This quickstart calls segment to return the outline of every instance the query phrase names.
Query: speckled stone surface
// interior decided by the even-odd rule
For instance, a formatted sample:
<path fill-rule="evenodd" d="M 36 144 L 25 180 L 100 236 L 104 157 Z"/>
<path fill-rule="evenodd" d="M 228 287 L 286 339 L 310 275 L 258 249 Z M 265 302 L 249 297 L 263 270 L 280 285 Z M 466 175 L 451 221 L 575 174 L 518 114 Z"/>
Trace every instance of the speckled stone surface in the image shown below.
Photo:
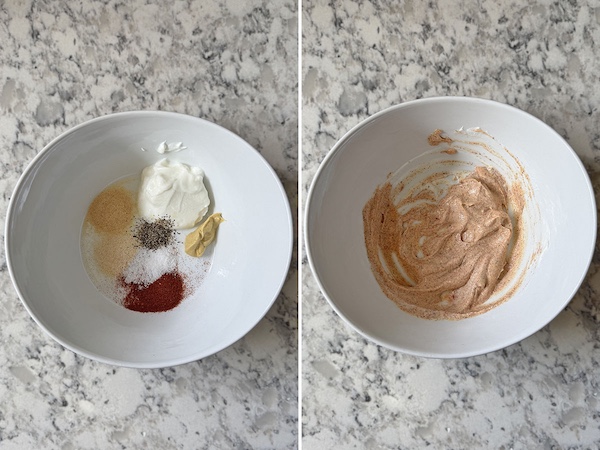
<path fill-rule="evenodd" d="M 113 112 L 133 110 L 163 110 L 179 112 L 213 121 L 235 132 L 259 150 L 275 169 L 286 189 L 294 212 L 297 206 L 297 4 L 293 1 L 234 0 L 157 2 L 144 0 L 71 2 L 67 1 L 0 1 L 0 216 L 4 225 L 7 204 L 18 177 L 44 145 L 64 131 L 88 119 Z M 233 346 L 201 361 L 163 370 L 137 370 L 108 366 L 78 356 L 51 340 L 29 317 L 12 288 L 3 252 L 0 264 L 0 449 L 50 448 L 55 449 L 146 448 L 160 449 L 269 448 L 296 448 L 298 424 L 297 333 L 297 271 L 292 268 L 279 299 L 258 326 Z"/>
<path fill-rule="evenodd" d="M 363 119 L 391 105 L 413 99 L 443 95 L 463 95 L 497 100 L 520 108 L 544 120 L 564 137 L 584 161 L 597 193 L 600 188 L 600 134 L 598 126 L 600 55 L 600 3 L 591 0 L 579 2 L 405 1 L 386 0 L 333 2 L 307 0 L 303 1 L 303 157 L 302 168 L 303 198 L 320 162 L 338 138 Z M 342 322 L 321 295 L 304 256 L 302 282 L 303 450 L 368 448 L 393 449 L 403 448 L 587 449 L 600 447 L 600 306 L 600 254 L 596 251 L 588 276 L 568 307 L 546 327 L 520 343 L 486 355 L 458 360 L 430 360 L 398 354 L 368 342 Z"/>

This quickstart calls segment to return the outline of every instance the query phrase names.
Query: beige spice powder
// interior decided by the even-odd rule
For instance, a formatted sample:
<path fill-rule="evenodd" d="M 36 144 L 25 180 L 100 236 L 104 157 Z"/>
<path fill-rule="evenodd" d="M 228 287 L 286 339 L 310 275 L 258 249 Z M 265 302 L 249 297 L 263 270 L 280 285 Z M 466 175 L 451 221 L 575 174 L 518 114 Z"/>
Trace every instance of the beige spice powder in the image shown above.
<path fill-rule="evenodd" d="M 116 277 L 131 261 L 137 252 L 135 240 L 131 231 L 136 211 L 136 202 L 132 191 L 126 185 L 131 180 L 123 180 L 108 187 L 98 194 L 90 204 L 84 223 L 83 233 L 87 240 L 92 240 L 93 244 L 91 248 L 96 267 L 105 275 L 109 277 Z"/>
<path fill-rule="evenodd" d="M 94 255 L 97 266 L 104 274 L 110 277 L 116 277 L 121 274 L 135 256 L 138 250 L 136 247 L 134 239 L 129 232 L 124 234 L 105 234 L 100 236 L 94 247 Z"/>
<path fill-rule="evenodd" d="M 135 211 L 135 202 L 131 193 L 123 186 L 116 185 L 109 187 L 96 196 L 89 207 L 86 219 L 97 231 L 114 234 L 123 232 L 131 226 Z"/>

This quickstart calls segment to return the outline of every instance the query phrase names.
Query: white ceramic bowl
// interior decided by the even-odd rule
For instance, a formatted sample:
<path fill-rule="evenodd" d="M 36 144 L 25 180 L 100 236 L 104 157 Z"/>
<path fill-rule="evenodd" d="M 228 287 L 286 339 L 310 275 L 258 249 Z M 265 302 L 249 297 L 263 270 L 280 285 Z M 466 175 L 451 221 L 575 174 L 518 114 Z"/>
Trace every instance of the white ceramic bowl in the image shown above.
<path fill-rule="evenodd" d="M 305 237 L 308 260 L 321 290 L 333 309 L 356 330 L 369 339 L 391 349 L 414 355 L 443 358 L 466 357 L 497 350 L 524 339 L 550 322 L 568 303 L 579 287 L 588 269 L 594 248 L 596 231 L 596 209 L 593 191 L 586 171 L 575 153 L 557 133 L 538 119 L 513 107 L 490 101 L 470 98 L 446 97 L 407 102 L 378 113 L 353 128 L 336 144 L 320 166 L 309 191 L 305 219 Z M 526 270 L 523 282 L 505 303 L 481 315 L 457 321 L 421 319 L 402 311 L 383 294 L 371 270 L 364 243 L 362 209 L 377 187 L 385 181 L 387 176 L 405 164 L 409 167 L 431 149 L 426 138 L 436 129 L 451 131 L 462 128 L 481 127 L 512 153 L 524 169 L 532 189 L 529 203 L 538 219 L 528 225 L 527 247 L 532 263 Z"/>
<path fill-rule="evenodd" d="M 267 312 L 279 294 L 288 270 L 292 251 L 293 231 L 289 203 L 277 175 L 259 153 L 238 136 L 219 126 L 204 120 L 180 114 L 148 111 L 119 113 L 98 118 L 82 124 L 66 132 L 51 142 L 35 157 L 18 182 L 8 208 L 5 237 L 8 268 L 18 294 L 29 313 L 48 334 L 64 346 L 84 356 L 108 363 L 133 367 L 165 367 L 197 360 L 220 351 L 245 335 Z M 92 283 L 82 263 L 80 237 L 83 221 L 90 202 L 104 188 L 119 178 L 135 174 L 164 156 L 204 169 L 215 212 L 222 212 L 227 221 L 219 230 L 212 254 L 212 264 L 200 288 L 173 310 L 162 313 L 141 313 L 128 310 L 103 296 Z M 163 156 L 154 150 L 164 140 L 168 142 L 182 141 L 188 149 Z"/>

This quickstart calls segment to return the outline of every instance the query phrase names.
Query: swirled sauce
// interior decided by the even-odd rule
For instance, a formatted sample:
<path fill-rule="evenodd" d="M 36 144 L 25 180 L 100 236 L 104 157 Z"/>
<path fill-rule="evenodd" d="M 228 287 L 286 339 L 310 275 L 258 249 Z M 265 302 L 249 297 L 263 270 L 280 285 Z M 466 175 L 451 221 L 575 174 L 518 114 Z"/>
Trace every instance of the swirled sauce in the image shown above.
<path fill-rule="evenodd" d="M 511 237 L 515 231 L 508 213 L 509 190 L 503 177 L 494 169 L 477 166 L 474 171 L 449 188 L 441 199 L 425 186 L 412 191 L 407 197 L 398 200 L 397 190 L 389 181 L 378 187 L 363 209 L 364 234 L 367 252 L 373 272 L 383 292 L 402 309 L 412 314 L 429 319 L 461 319 L 482 313 L 498 305 L 486 303 L 506 274 L 509 261 L 513 254 L 510 248 Z"/>

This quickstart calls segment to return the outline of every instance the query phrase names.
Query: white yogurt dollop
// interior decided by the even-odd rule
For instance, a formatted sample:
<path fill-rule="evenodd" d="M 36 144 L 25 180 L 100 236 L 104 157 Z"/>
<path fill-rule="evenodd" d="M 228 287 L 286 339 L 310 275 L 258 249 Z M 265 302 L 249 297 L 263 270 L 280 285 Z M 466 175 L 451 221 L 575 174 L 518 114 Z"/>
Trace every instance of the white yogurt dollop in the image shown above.
<path fill-rule="evenodd" d="M 165 158 L 152 165 L 147 167 L 142 171 L 141 184 L 138 195 L 138 206 L 141 216 L 149 221 L 160 217 L 169 216 L 174 222 L 174 227 L 178 229 L 191 228 L 204 217 L 210 204 L 208 193 L 203 183 L 204 175 L 203 169 L 172 161 Z"/>

